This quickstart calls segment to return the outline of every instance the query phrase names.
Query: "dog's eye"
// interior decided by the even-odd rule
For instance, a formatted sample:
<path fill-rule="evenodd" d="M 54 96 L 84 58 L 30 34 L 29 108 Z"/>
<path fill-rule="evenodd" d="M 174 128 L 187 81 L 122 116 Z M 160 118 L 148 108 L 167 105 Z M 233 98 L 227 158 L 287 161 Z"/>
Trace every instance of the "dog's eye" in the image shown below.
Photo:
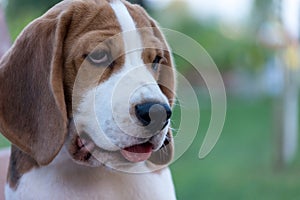
<path fill-rule="evenodd" d="M 109 56 L 108 56 L 107 52 L 103 51 L 95 51 L 91 53 L 88 56 L 88 58 L 93 64 L 98 65 L 105 65 L 107 64 L 109 60 Z"/>
<path fill-rule="evenodd" d="M 162 57 L 160 56 L 156 56 L 153 62 L 152 63 L 152 69 L 155 71 L 157 71 L 162 60 Z"/>

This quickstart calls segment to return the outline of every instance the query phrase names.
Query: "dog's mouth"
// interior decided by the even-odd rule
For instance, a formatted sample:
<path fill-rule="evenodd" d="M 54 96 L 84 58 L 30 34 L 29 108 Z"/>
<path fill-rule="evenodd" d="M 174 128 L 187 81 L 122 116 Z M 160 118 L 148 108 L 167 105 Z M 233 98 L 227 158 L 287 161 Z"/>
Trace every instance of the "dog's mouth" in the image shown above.
<path fill-rule="evenodd" d="M 147 160 L 148 159 L 149 159 L 152 154 L 154 145 L 150 142 L 149 141 L 147 142 L 130 146 L 122 148 L 119 151 L 122 156 L 128 161 L 134 163 L 142 162 Z M 92 156 L 92 152 L 96 150 L 97 149 L 102 149 L 96 145 L 90 137 L 85 134 L 80 135 L 82 136 L 77 136 L 75 145 L 77 146 L 77 150 L 75 151 L 73 155 L 77 160 L 84 161 L 88 161 Z"/>
<path fill-rule="evenodd" d="M 84 149 L 90 151 L 91 151 L 96 147 L 94 143 L 94 141 L 93 143 L 90 139 L 79 137 L 77 137 L 77 145 L 79 149 L 80 150 Z"/>
<path fill-rule="evenodd" d="M 125 148 L 120 151 L 124 158 L 129 161 L 135 163 L 144 161 L 150 158 L 151 154 L 152 154 L 153 144 L 149 143 L 151 142 L 147 142 L 145 143 L 136 145 L 128 147 Z"/>
<path fill-rule="evenodd" d="M 87 137 L 77 136 L 75 142 L 76 147 L 77 147 L 75 152 L 73 154 L 74 158 L 81 161 L 85 161 L 89 160 L 92 156 L 92 153 L 96 147 L 95 143 L 89 138 Z"/>

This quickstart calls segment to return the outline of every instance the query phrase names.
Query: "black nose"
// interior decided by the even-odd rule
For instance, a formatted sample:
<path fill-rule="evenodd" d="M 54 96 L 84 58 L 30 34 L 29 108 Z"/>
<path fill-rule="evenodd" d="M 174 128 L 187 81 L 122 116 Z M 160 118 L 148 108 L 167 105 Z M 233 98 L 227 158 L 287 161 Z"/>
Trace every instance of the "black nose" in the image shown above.
<path fill-rule="evenodd" d="M 138 119 L 143 125 L 144 126 L 150 126 L 147 128 L 158 130 L 162 130 L 167 124 L 169 119 L 170 119 L 172 112 L 170 107 L 166 104 L 148 102 L 142 104 L 136 105 L 135 109 L 136 115 Z"/>

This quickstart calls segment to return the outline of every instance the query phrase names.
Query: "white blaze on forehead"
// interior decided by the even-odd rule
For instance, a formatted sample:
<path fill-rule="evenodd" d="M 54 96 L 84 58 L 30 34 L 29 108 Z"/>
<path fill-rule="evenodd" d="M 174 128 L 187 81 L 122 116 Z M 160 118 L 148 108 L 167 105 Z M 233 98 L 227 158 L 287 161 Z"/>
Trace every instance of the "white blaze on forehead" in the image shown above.
<path fill-rule="evenodd" d="M 141 38 L 134 21 L 127 9 L 125 5 L 119 0 L 113 0 L 111 4 L 110 4 L 114 12 L 121 27 L 121 29 L 123 33 L 123 40 L 125 48 L 125 55 L 126 53 L 125 60 L 126 64 L 135 65 L 139 65 L 143 64 L 142 59 L 142 52 L 143 46 Z"/>
<path fill-rule="evenodd" d="M 158 86 L 156 81 L 149 70 L 147 68 L 142 58 L 143 48 L 143 44 L 141 35 L 135 24 L 134 20 L 130 14 L 127 8 L 121 0 L 113 0 L 110 4 L 115 14 L 121 28 L 122 33 L 122 37 L 125 49 L 124 48 L 125 61 L 124 65 L 121 70 L 115 78 L 118 79 L 117 84 L 114 91 L 114 95 L 112 98 L 112 103 L 115 103 L 115 99 L 119 99 L 128 100 L 131 104 L 135 104 L 143 102 L 145 100 L 160 102 L 168 102 L 166 98 L 162 93 Z M 124 111 L 126 109 L 124 106 Z M 143 97 L 144 99 L 140 99 Z"/>

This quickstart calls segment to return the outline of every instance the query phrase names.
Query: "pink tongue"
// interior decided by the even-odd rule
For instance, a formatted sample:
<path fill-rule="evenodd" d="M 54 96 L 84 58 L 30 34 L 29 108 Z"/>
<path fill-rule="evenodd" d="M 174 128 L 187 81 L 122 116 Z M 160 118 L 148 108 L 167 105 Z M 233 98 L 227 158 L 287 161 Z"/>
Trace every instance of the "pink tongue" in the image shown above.
<path fill-rule="evenodd" d="M 147 160 L 151 155 L 152 153 L 152 144 L 148 143 L 144 143 L 146 144 L 137 145 L 129 147 L 126 148 L 121 150 L 121 154 L 125 157 L 124 158 L 131 162 L 139 162 Z"/>

